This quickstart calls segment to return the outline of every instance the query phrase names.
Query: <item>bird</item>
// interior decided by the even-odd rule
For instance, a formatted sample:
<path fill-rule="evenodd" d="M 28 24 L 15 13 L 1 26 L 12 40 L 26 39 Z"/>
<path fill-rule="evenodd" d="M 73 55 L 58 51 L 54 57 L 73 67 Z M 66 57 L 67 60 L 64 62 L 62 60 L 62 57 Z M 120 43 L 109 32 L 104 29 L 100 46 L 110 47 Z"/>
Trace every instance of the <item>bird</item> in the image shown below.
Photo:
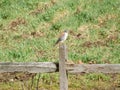
<path fill-rule="evenodd" d="M 68 31 L 66 30 L 64 30 L 64 32 L 60 34 L 59 38 L 58 39 L 55 44 L 55 46 L 60 43 L 62 43 L 67 39 L 68 35 Z"/>

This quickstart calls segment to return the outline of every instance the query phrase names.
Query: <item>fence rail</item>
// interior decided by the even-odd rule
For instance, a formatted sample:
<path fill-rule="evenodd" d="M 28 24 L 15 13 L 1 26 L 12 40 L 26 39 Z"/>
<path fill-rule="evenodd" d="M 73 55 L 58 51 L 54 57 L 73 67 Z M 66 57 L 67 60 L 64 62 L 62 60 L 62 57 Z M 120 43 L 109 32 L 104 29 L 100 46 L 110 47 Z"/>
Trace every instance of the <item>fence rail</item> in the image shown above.
<path fill-rule="evenodd" d="M 1 62 L 0 65 L 0 73 L 9 72 L 22 72 L 37 73 L 52 73 L 57 72 L 59 71 L 59 67 L 58 63 L 50 62 L 22 62 L 24 63 L 20 62 L 9 62 L 11 63 L 5 62 Z M 67 72 L 73 74 L 88 73 L 120 73 L 120 64 L 67 64 L 66 67 Z"/>
<path fill-rule="evenodd" d="M 2 62 L 4 63 L 0 63 L 0 73 L 9 72 L 22 72 L 37 73 L 44 73 L 55 72 L 57 69 L 57 64 L 56 64 L 52 62 L 15 62 L 11 63 L 5 62 L 7 63 Z"/>

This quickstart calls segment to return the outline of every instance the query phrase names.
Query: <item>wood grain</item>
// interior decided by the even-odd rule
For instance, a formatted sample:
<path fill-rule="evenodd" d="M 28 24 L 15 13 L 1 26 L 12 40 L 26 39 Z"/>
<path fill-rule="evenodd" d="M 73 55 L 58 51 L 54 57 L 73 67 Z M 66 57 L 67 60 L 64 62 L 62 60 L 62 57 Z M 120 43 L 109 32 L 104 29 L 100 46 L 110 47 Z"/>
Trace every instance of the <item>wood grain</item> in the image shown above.
<path fill-rule="evenodd" d="M 60 90 L 68 90 L 68 81 L 67 77 L 66 66 L 65 62 L 67 59 L 67 52 L 66 48 L 67 48 L 65 44 L 60 44 L 59 47 L 59 68 L 60 82 Z"/>

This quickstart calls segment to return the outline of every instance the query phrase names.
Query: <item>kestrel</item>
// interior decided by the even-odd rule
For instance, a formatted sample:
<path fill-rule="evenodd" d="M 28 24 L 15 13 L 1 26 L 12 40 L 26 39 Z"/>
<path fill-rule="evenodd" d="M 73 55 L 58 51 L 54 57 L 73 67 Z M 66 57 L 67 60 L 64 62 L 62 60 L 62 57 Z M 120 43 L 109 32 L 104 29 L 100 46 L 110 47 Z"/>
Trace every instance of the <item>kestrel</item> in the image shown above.
<path fill-rule="evenodd" d="M 68 35 L 68 31 L 65 30 L 60 36 L 56 42 L 55 45 L 59 44 L 57 43 L 62 43 L 67 39 Z"/>

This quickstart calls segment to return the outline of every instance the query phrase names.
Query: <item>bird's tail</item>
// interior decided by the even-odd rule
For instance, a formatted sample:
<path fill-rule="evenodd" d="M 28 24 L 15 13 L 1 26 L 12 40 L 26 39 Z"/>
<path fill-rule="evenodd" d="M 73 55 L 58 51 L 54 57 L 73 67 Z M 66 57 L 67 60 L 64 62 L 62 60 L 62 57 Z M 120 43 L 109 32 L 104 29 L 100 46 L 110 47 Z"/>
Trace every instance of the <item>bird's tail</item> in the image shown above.
<path fill-rule="evenodd" d="M 55 46 L 62 40 L 58 39 L 54 45 Z"/>

